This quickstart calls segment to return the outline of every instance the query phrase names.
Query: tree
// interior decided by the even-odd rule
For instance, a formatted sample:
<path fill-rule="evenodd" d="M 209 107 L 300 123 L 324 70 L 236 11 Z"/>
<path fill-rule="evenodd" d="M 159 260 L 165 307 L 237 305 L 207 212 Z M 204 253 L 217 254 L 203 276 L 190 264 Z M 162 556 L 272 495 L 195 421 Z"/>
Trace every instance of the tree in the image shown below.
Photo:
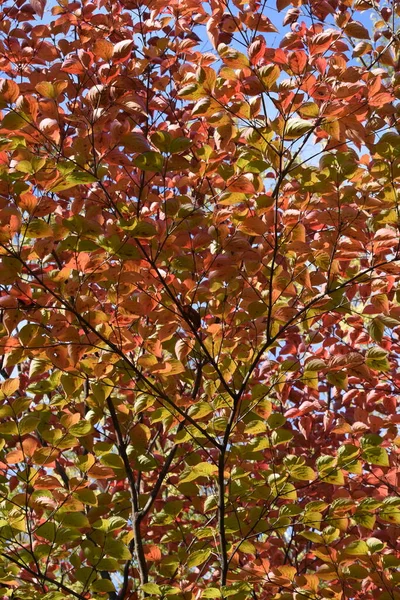
<path fill-rule="evenodd" d="M 399 2 L 389 5 L 373 0 L 277 0 L 277 6 L 255 0 L 99 0 L 45 5 L 45 0 L 2 2 L 1 36 L 0 209 L 1 402 L 0 407 L 0 580 L 3 599 L 182 599 L 219 598 L 235 600 L 400 600 L 398 416 L 396 412 L 400 386 L 400 246 L 399 229 L 400 137 L 397 131 L 400 90 Z"/>

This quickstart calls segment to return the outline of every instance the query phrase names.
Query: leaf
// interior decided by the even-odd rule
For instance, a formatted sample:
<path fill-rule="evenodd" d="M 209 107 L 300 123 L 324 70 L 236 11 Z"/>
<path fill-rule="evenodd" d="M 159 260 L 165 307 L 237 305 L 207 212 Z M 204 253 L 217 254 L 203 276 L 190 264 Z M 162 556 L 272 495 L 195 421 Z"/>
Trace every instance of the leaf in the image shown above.
<path fill-rule="evenodd" d="M 160 561 L 162 557 L 161 551 L 158 546 L 155 545 L 145 546 L 145 557 L 147 561 L 152 562 Z"/>
<path fill-rule="evenodd" d="M 0 128 L 5 129 L 11 131 L 19 130 L 25 127 L 28 122 L 26 117 L 22 114 L 13 111 L 9 111 L 4 117 L 1 122 Z"/>
<path fill-rule="evenodd" d="M 319 359 L 312 359 L 306 363 L 305 368 L 306 370 L 315 371 L 320 371 L 326 368 L 328 366 L 327 365 L 323 360 Z"/>
<path fill-rule="evenodd" d="M 110 41 L 103 39 L 97 39 L 94 45 L 93 50 L 95 55 L 107 61 L 109 61 L 113 56 L 115 49 L 113 45 Z"/>
<path fill-rule="evenodd" d="M 17 99 L 20 93 L 19 86 L 14 81 L 10 79 L 6 79 L 2 78 L 0 81 L 0 98 L 7 103 L 14 103 Z"/>
<path fill-rule="evenodd" d="M 58 192 L 67 190 L 78 185 L 93 183 L 97 181 L 96 177 L 90 173 L 82 171 L 74 171 L 69 174 L 61 181 L 51 187 L 50 190 L 53 192 Z"/>
<path fill-rule="evenodd" d="M 183 137 L 179 137 L 173 139 L 170 144 L 169 149 L 171 153 L 172 154 L 177 153 L 184 152 L 190 148 L 193 144 L 193 140 Z"/>
<path fill-rule="evenodd" d="M 273 446 L 279 446 L 279 445 L 288 443 L 293 437 L 293 433 L 291 431 L 284 429 L 277 429 L 272 432 L 271 439 Z"/>
<path fill-rule="evenodd" d="M 136 132 L 132 132 L 121 137 L 121 141 L 127 151 L 132 152 L 142 153 L 146 152 L 150 150 L 150 145 L 148 141 L 144 135 Z"/>
<path fill-rule="evenodd" d="M 281 73 L 279 66 L 271 64 L 263 66 L 259 69 L 259 75 L 261 79 L 263 84 L 267 90 L 270 90 L 278 79 Z"/>
<path fill-rule="evenodd" d="M 221 592 L 218 588 L 212 587 L 205 589 L 202 594 L 202 598 L 221 598 Z"/>
<path fill-rule="evenodd" d="M 382 341 L 385 327 L 384 323 L 378 318 L 374 318 L 371 322 L 368 328 L 368 330 L 369 334 L 374 341 L 378 342 L 378 343 Z"/>
<path fill-rule="evenodd" d="M 325 473 L 321 473 L 320 476 L 323 481 L 330 484 L 337 485 L 344 485 L 345 481 L 344 476 L 341 470 L 337 469 L 333 469 Z"/>
<path fill-rule="evenodd" d="M 371 537 L 366 540 L 366 543 L 371 554 L 375 553 L 380 552 L 385 548 L 386 544 L 387 543 L 383 542 L 377 538 Z"/>
<path fill-rule="evenodd" d="M 276 0 L 276 7 L 278 11 L 279 12 L 283 10 L 291 4 L 290 0 Z"/>
<path fill-rule="evenodd" d="M 266 232 L 268 228 L 264 221 L 259 217 L 254 216 L 247 218 L 239 225 L 239 229 L 245 233 L 249 235 L 262 235 Z"/>
<path fill-rule="evenodd" d="M 348 377 L 346 373 L 344 372 L 336 371 L 332 371 L 334 372 L 328 372 L 327 375 L 327 379 L 329 383 L 339 389 L 345 390 L 348 386 Z"/>
<path fill-rule="evenodd" d="M 351 37 L 368 40 L 370 39 L 370 34 L 367 28 L 359 22 L 355 21 L 350 21 L 344 28 L 345 33 Z"/>
<path fill-rule="evenodd" d="M 375 370 L 387 372 L 390 368 L 390 364 L 387 358 L 388 353 L 383 349 L 378 347 L 374 347 L 369 349 L 366 354 L 366 363 L 368 367 Z"/>
<path fill-rule="evenodd" d="M 130 57 L 134 44 L 133 40 L 123 40 L 115 44 L 113 51 L 113 61 L 120 63 L 125 62 Z"/>
<path fill-rule="evenodd" d="M 139 238 L 146 239 L 154 237 L 156 235 L 157 231 L 153 223 L 146 221 L 138 221 L 135 219 L 131 222 L 125 222 L 121 223 L 121 227 L 126 230 L 130 232 L 130 236 L 133 238 Z"/>
<path fill-rule="evenodd" d="M 246 195 L 242 192 L 223 192 L 225 193 L 221 194 L 218 200 L 218 203 L 223 206 L 228 206 L 237 204 L 242 202 L 246 200 L 247 199 Z"/>
<path fill-rule="evenodd" d="M 2 382 L 1 386 L 1 390 L 5 397 L 11 396 L 19 389 L 20 385 L 20 380 L 19 376 L 14 378 L 9 378 Z"/>
<path fill-rule="evenodd" d="M 10 451 L 6 456 L 5 459 L 8 465 L 9 464 L 15 464 L 22 463 L 24 460 L 24 454 L 22 450 L 18 449 Z"/>
<path fill-rule="evenodd" d="M 107 579 L 99 579 L 97 580 L 91 584 L 91 587 L 94 591 L 99 592 L 116 592 L 115 587 L 111 580 Z"/>
<path fill-rule="evenodd" d="M 42 18 L 43 17 L 46 4 L 46 0 L 29 0 L 30 4 L 34 10 L 37 15 Z"/>
<path fill-rule="evenodd" d="M 60 515 L 62 523 L 65 526 L 81 529 L 82 528 L 86 528 L 90 526 L 89 520 L 83 513 L 79 512 L 72 512 L 68 513 L 64 513 Z"/>
<path fill-rule="evenodd" d="M 54 236 L 53 235 L 53 230 L 51 226 L 44 221 L 37 219 L 31 221 L 23 232 L 24 236 L 29 239 L 33 238 L 40 239 Z"/>
<path fill-rule="evenodd" d="M 93 430 L 92 426 L 89 421 L 83 420 L 82 420 L 77 423 L 73 425 L 69 429 L 69 433 L 77 437 L 80 437 L 88 435 Z"/>
<path fill-rule="evenodd" d="M 133 164 L 138 168 L 144 171 L 159 172 L 163 169 L 163 158 L 161 154 L 153 151 L 149 151 L 139 155 L 134 160 Z"/>
<path fill-rule="evenodd" d="M 371 44 L 370 43 L 365 41 L 366 42 L 359 42 L 353 49 L 353 57 L 359 57 L 369 53 L 372 52 L 373 48 Z"/>
<path fill-rule="evenodd" d="M 307 133 L 315 127 L 314 123 L 300 118 L 290 118 L 286 123 L 285 127 L 284 132 L 285 139 L 292 140 L 296 139 L 302 136 Z"/>
<path fill-rule="evenodd" d="M 97 506 L 98 502 L 97 497 L 93 490 L 86 488 L 76 491 L 74 495 L 81 501 L 86 504 L 92 506 Z"/>
<path fill-rule="evenodd" d="M 194 552 L 190 554 L 187 560 L 187 565 L 190 569 L 191 568 L 198 566 L 202 564 L 208 559 L 211 554 L 211 550 L 209 547 L 208 549 L 200 550 Z"/>
<path fill-rule="evenodd" d="M 389 467 L 389 460 L 387 452 L 384 448 L 376 447 L 369 447 L 364 450 L 362 455 L 365 460 L 370 463 L 376 465 L 385 467 Z"/>
<path fill-rule="evenodd" d="M 118 454 L 112 453 L 109 453 L 102 455 L 100 459 L 102 463 L 106 466 L 113 468 L 120 469 L 124 469 L 124 463 L 122 459 Z"/>
<path fill-rule="evenodd" d="M 376 523 L 376 519 L 375 515 L 359 512 L 361 513 L 355 513 L 353 517 L 356 523 L 361 526 L 371 530 L 374 529 L 375 523 Z"/>
<path fill-rule="evenodd" d="M 362 540 L 358 540 L 358 541 L 351 542 L 345 549 L 346 554 L 353 556 L 360 556 L 367 555 L 369 551 L 369 549 L 367 543 Z"/>
<path fill-rule="evenodd" d="M 217 466 L 209 463 L 203 462 L 197 464 L 192 467 L 190 472 L 182 479 L 181 478 L 181 483 L 193 481 L 199 478 L 204 477 L 209 477 L 216 474 L 217 470 Z"/>
<path fill-rule="evenodd" d="M 272 429 L 276 429 L 286 423 L 286 418 L 280 413 L 273 413 L 268 417 L 267 421 L 268 427 Z"/>
<path fill-rule="evenodd" d="M 226 65 L 231 68 L 238 69 L 249 66 L 249 60 L 247 56 L 233 48 L 229 47 L 225 44 L 220 44 L 218 47 L 218 52 L 221 58 Z"/>
<path fill-rule="evenodd" d="M 143 591 L 148 594 L 152 594 L 161 595 L 161 590 L 160 586 L 154 583 L 145 583 L 147 584 L 142 584 L 141 587 L 142 591 Z"/>
<path fill-rule="evenodd" d="M 132 556 L 126 544 L 121 540 L 116 540 L 107 538 L 104 547 L 106 554 L 116 559 L 125 561 L 130 560 Z"/>
<path fill-rule="evenodd" d="M 297 466 L 290 469 L 290 475 L 292 479 L 303 481 L 312 481 L 314 480 L 316 476 L 312 468 L 305 466 Z"/>

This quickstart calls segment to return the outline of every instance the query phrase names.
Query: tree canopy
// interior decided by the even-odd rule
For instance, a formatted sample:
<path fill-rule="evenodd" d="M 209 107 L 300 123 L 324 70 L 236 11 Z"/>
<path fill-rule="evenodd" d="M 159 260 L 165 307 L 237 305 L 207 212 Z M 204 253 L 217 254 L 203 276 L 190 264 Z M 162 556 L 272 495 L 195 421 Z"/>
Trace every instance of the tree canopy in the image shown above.
<path fill-rule="evenodd" d="M 169 0 L 59 0 L 46 6 L 46 0 L 5 0 L 0 3 L 0 316 L 0 595 L 5 600 L 138 600 L 143 598 L 173 600 L 400 600 L 399 499 L 400 279 L 399 194 L 400 3 L 375 0 Z"/>

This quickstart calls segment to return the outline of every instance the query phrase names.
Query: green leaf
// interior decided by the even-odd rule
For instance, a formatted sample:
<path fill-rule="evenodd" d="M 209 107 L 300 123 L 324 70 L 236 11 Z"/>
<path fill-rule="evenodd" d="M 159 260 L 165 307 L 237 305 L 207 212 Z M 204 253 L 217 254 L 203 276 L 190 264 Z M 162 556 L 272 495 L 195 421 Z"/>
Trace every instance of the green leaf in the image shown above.
<path fill-rule="evenodd" d="M 271 88 L 272 85 L 276 82 L 280 75 L 281 71 L 278 65 L 269 64 L 269 65 L 262 66 L 259 70 L 259 75 L 267 89 Z"/>
<path fill-rule="evenodd" d="M 271 436 L 271 440 L 274 447 L 279 445 L 288 443 L 293 437 L 293 433 L 290 431 L 286 429 L 278 429 L 274 431 L 273 431 Z"/>
<path fill-rule="evenodd" d="M 138 221 L 135 219 L 131 221 L 121 222 L 120 226 L 123 229 L 129 231 L 132 238 L 151 238 L 155 236 L 157 232 L 156 228 L 154 224 L 147 221 Z"/>
<path fill-rule="evenodd" d="M 245 432 L 246 434 L 253 435 L 259 434 L 265 432 L 267 428 L 265 423 L 264 421 L 260 419 L 261 420 L 257 420 L 251 421 L 247 426 L 246 424 Z"/>
<path fill-rule="evenodd" d="M 194 552 L 188 557 L 187 564 L 188 567 L 191 568 L 198 566 L 202 564 L 208 559 L 211 554 L 212 549 L 208 548 L 209 549 L 199 550 Z"/>
<path fill-rule="evenodd" d="M 157 131 L 151 135 L 152 144 L 162 152 L 169 152 L 170 147 L 172 139 L 171 135 L 166 131 Z"/>
<path fill-rule="evenodd" d="M 308 132 L 314 127 L 314 123 L 300 118 L 289 118 L 286 124 L 284 133 L 285 139 L 296 139 L 302 136 Z"/>
<path fill-rule="evenodd" d="M 347 575 L 352 578 L 359 579 L 367 579 L 370 573 L 366 568 L 361 565 L 354 563 L 344 568 L 344 574 Z"/>
<path fill-rule="evenodd" d="M 246 194 L 238 192 L 224 192 L 219 196 L 218 201 L 219 204 L 225 206 L 229 206 L 237 204 L 244 202 L 247 198 Z"/>
<path fill-rule="evenodd" d="M 140 470 L 144 472 L 148 472 L 153 470 L 158 467 L 157 466 L 157 461 L 150 455 L 145 454 L 141 454 L 136 457 L 137 467 Z"/>
<path fill-rule="evenodd" d="M 220 598 L 222 597 L 220 589 L 211 587 L 204 590 L 201 597 L 204 598 Z"/>
<path fill-rule="evenodd" d="M 384 520 L 393 524 L 400 525 L 400 498 L 392 497 L 388 497 L 383 503 L 381 511 L 379 513 L 379 517 Z"/>
<path fill-rule="evenodd" d="M 261 301 L 257 301 L 249 304 L 248 308 L 248 312 L 251 318 L 255 319 L 268 313 L 268 305 L 265 303 Z"/>
<path fill-rule="evenodd" d="M 91 585 L 92 590 L 99 592 L 115 592 L 115 587 L 111 580 L 107 579 L 99 579 L 94 582 Z"/>
<path fill-rule="evenodd" d="M 286 423 L 286 418 L 280 413 L 273 413 L 268 417 L 267 421 L 268 427 L 271 429 L 276 429 L 280 427 Z"/>
<path fill-rule="evenodd" d="M 384 448 L 378 447 L 367 447 L 363 452 L 362 457 L 368 462 L 374 465 L 386 467 L 389 466 L 389 460 L 387 452 Z"/>
<path fill-rule="evenodd" d="M 93 524 L 93 528 L 101 530 L 107 533 L 111 532 L 115 530 L 126 528 L 126 520 L 120 517 L 112 517 L 108 519 L 100 519 Z"/>
<path fill-rule="evenodd" d="M 326 474 L 324 473 L 320 474 L 321 480 L 322 478 L 324 482 L 329 483 L 335 485 L 344 485 L 344 476 L 341 470 L 339 469 L 334 469 L 334 470 L 326 472 Z"/>
<path fill-rule="evenodd" d="M 85 528 L 90 526 L 89 520 L 83 513 L 79 512 L 71 512 L 67 513 L 60 513 L 60 516 L 63 526 L 77 528 Z"/>
<path fill-rule="evenodd" d="M 93 183 L 98 181 L 97 177 L 96 177 L 90 173 L 83 171 L 74 171 L 68 175 L 61 181 L 55 184 L 51 189 L 52 192 L 58 192 L 67 190 L 78 185 Z"/>
<path fill-rule="evenodd" d="M 295 467 L 290 469 L 290 475 L 292 479 L 303 481 L 313 481 L 315 478 L 315 473 L 311 467 L 305 466 L 297 466 Z"/>
<path fill-rule="evenodd" d="M 366 543 L 368 547 L 371 554 L 378 552 L 380 552 L 386 547 L 386 543 L 385 543 L 380 540 L 376 538 L 373 537 L 366 540 Z"/>
<path fill-rule="evenodd" d="M 216 474 L 218 470 L 216 465 L 210 464 L 211 463 L 201 462 L 191 468 L 189 473 L 179 482 L 182 483 L 193 481 L 201 477 L 208 477 Z"/>
<path fill-rule="evenodd" d="M 373 529 L 376 521 L 376 519 L 375 515 L 369 513 L 363 512 L 356 512 L 353 517 L 355 522 L 359 525 L 368 529 Z"/>
<path fill-rule="evenodd" d="M 79 490 L 74 493 L 74 496 L 82 502 L 90 506 L 97 506 L 98 500 L 97 502 L 97 497 L 93 490 L 92 490 L 88 488 L 84 488 L 80 490 Z"/>
<path fill-rule="evenodd" d="M 348 554 L 352 556 L 360 556 L 367 555 L 369 551 L 369 550 L 368 546 L 366 542 L 362 540 L 358 540 L 358 541 L 351 542 L 345 549 L 346 554 Z"/>
<path fill-rule="evenodd" d="M 388 353 L 383 349 L 379 347 L 375 347 L 368 350 L 366 354 L 366 363 L 368 367 L 374 370 L 386 372 L 390 369 L 390 364 L 387 358 Z"/>
<path fill-rule="evenodd" d="M 345 390 L 348 386 L 348 377 L 346 373 L 338 371 L 333 371 L 335 372 L 331 372 L 327 373 L 327 379 L 329 383 L 339 389 Z"/>
<path fill-rule="evenodd" d="M 53 236 L 53 230 L 50 224 L 49 224 L 44 221 L 37 219 L 30 221 L 25 230 L 21 232 L 23 236 L 29 239 L 34 238 L 39 239 Z"/>
<path fill-rule="evenodd" d="M 104 570 L 105 571 L 114 572 L 120 569 L 120 565 L 116 559 L 112 558 L 101 558 L 99 562 L 97 563 L 97 567 L 98 571 Z"/>
<path fill-rule="evenodd" d="M 141 585 L 142 592 L 143 591 L 148 594 L 161 594 L 161 590 L 160 586 L 154 583 L 148 583 Z"/>
<path fill-rule="evenodd" d="M 148 151 L 136 157 L 133 162 L 134 166 L 144 171 L 159 172 L 163 169 L 163 158 L 161 154 L 157 152 L 153 151 Z"/>
<path fill-rule="evenodd" d="M 23 113 L 19 114 L 13 111 L 9 111 L 5 116 L 1 122 L 0 129 L 7 129 L 11 131 L 17 130 L 21 129 L 29 123 L 28 119 Z"/>
<path fill-rule="evenodd" d="M 116 540 L 107 538 L 105 544 L 104 548 L 105 552 L 113 558 L 126 561 L 131 559 L 132 557 L 127 545 L 121 540 Z"/>
<path fill-rule="evenodd" d="M 100 460 L 102 464 L 108 467 L 120 469 L 124 469 L 124 463 L 122 459 L 118 454 L 114 453 L 109 453 L 101 456 Z"/>
<path fill-rule="evenodd" d="M 69 433 L 77 437 L 83 437 L 87 435 L 93 431 L 92 425 L 87 421 L 83 419 L 69 428 Z"/>
<path fill-rule="evenodd" d="M 360 452 L 360 449 L 352 444 L 343 444 L 338 450 L 338 464 L 341 466 L 346 467 L 347 464 L 358 456 Z"/>
<path fill-rule="evenodd" d="M 319 371 L 324 369 L 328 366 L 327 365 L 323 360 L 317 359 L 312 359 L 306 363 L 305 368 L 306 371 Z"/>
<path fill-rule="evenodd" d="M 385 327 L 384 323 L 378 318 L 374 318 L 371 322 L 368 328 L 368 331 L 371 338 L 378 343 L 382 341 L 383 336 Z"/>
<path fill-rule="evenodd" d="M 190 138 L 182 137 L 177 137 L 179 138 L 174 138 L 171 143 L 170 146 L 169 151 L 170 149 L 171 154 L 178 153 L 188 150 L 193 144 L 193 142 Z"/>
<path fill-rule="evenodd" d="M 51 522 L 46 522 L 38 527 L 35 531 L 35 535 L 45 539 L 51 542 L 55 540 L 57 533 L 57 527 L 55 523 Z"/>

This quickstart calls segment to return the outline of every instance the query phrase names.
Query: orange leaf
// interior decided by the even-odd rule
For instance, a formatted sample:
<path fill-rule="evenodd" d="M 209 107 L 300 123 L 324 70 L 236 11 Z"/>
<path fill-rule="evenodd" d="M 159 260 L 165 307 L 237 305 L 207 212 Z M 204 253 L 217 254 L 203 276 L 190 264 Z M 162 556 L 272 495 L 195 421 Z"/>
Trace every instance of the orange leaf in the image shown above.
<path fill-rule="evenodd" d="M 152 546 L 146 546 L 145 549 L 145 557 L 149 562 L 153 562 L 160 561 L 162 557 L 160 548 L 159 547 L 155 545 L 150 545 Z"/>
<path fill-rule="evenodd" d="M 231 192 L 237 192 L 247 194 L 252 194 L 256 192 L 254 186 L 248 178 L 243 175 L 237 177 L 231 178 L 227 183 L 227 189 Z"/>

